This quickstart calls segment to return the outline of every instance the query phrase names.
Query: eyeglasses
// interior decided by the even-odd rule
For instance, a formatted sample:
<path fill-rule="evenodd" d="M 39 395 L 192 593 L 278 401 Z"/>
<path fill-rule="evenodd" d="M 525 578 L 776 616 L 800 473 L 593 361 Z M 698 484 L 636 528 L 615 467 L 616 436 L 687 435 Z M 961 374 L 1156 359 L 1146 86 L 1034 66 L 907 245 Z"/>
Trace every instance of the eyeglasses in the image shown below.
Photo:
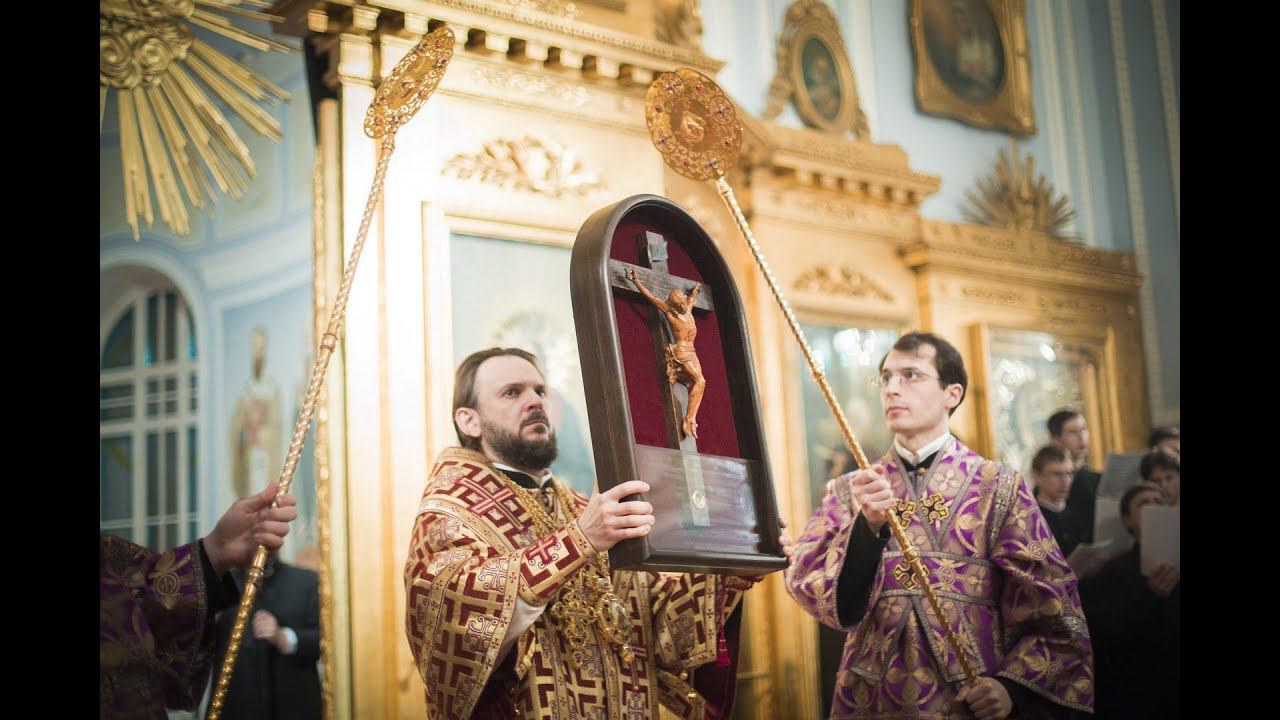
<path fill-rule="evenodd" d="M 888 371 L 883 371 L 878 375 L 871 379 L 872 384 L 878 388 L 883 388 L 887 386 L 896 378 L 904 385 L 914 384 L 922 381 L 927 378 L 933 378 L 937 379 L 937 376 L 927 374 L 914 369 L 908 369 L 894 372 Z"/>

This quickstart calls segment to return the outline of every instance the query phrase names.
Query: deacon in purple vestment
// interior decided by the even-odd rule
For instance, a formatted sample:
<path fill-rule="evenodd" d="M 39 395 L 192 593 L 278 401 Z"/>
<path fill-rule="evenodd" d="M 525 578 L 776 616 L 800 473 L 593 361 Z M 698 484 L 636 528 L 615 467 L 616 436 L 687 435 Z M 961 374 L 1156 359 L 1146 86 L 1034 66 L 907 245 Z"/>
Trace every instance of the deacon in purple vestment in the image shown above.
<path fill-rule="evenodd" d="M 787 591 L 811 614 L 825 624 L 848 633 L 836 682 L 831 718 L 951 718 L 1062 717 L 1092 712 L 1094 686 L 1091 644 L 1077 592 L 1077 581 L 1021 476 L 1011 468 L 982 458 L 947 432 L 948 417 L 964 396 L 968 380 L 960 355 L 946 340 L 928 333 L 909 333 L 901 338 L 882 362 L 878 381 L 886 423 L 895 436 L 894 447 L 872 467 L 836 478 L 798 539 L 792 566 L 786 572 Z M 915 509 L 905 517 L 908 538 L 919 552 L 949 625 L 960 637 L 979 678 L 977 686 L 965 687 L 963 670 L 920 588 L 915 586 L 897 541 L 889 532 L 887 511 L 901 500 L 915 501 Z"/>
<path fill-rule="evenodd" d="M 238 602 L 240 593 L 227 571 L 232 567 L 249 567 L 259 544 L 278 550 L 297 512 L 296 500 L 292 494 L 280 494 L 276 507 L 270 507 L 279 487 L 274 484 L 261 493 L 235 502 L 207 537 L 160 554 L 112 535 L 100 534 L 100 717 L 104 719 L 166 719 L 166 708 L 194 710 L 209 683 L 214 637 L 214 614 Z"/>

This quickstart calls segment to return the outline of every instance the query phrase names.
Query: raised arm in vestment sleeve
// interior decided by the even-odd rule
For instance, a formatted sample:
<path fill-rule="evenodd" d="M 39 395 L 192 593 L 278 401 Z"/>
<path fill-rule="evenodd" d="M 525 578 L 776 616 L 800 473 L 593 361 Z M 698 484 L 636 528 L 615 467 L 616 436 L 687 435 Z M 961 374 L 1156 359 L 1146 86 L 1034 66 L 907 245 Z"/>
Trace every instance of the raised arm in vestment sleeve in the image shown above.
<path fill-rule="evenodd" d="M 876 534 L 859 514 L 855 523 L 849 489 L 846 483 L 835 482 L 811 517 L 796 543 L 792 562 L 784 575 L 787 590 L 803 609 L 824 624 L 838 630 L 851 631 L 865 613 L 881 554 L 887 542 L 885 526 Z"/>

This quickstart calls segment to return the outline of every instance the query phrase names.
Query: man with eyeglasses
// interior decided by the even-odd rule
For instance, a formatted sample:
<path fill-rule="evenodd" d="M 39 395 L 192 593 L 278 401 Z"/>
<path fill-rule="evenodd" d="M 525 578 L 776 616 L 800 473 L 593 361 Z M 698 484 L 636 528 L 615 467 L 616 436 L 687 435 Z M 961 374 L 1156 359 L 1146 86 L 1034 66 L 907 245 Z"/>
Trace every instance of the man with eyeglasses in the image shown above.
<path fill-rule="evenodd" d="M 1057 411 L 1048 419 L 1049 445 L 1062 449 L 1071 461 L 1074 470 L 1074 474 L 1066 504 L 1067 509 L 1079 519 L 1084 531 L 1081 542 L 1092 543 L 1095 520 L 1097 496 L 1102 474 L 1088 467 L 1089 433 L 1087 422 L 1083 414 L 1077 410 L 1068 408 Z"/>
<path fill-rule="evenodd" d="M 885 422 L 896 437 L 892 449 L 871 467 L 836 477 L 795 545 L 793 563 L 785 575 L 788 592 L 811 614 L 825 624 L 848 633 L 833 700 L 831 718 L 907 718 L 976 717 L 982 720 L 1091 712 L 1093 703 L 1093 656 L 1073 574 L 1027 486 L 1014 468 L 985 459 L 959 442 L 948 430 L 948 419 L 966 395 L 967 375 L 959 352 L 946 340 L 930 333 L 912 332 L 900 338 L 882 361 L 878 377 Z M 904 563 L 902 549 L 888 528 L 889 512 L 901 510 L 908 537 L 919 553 L 948 624 L 964 644 L 979 681 L 966 686 L 962 664 L 949 647 L 943 629 Z"/>

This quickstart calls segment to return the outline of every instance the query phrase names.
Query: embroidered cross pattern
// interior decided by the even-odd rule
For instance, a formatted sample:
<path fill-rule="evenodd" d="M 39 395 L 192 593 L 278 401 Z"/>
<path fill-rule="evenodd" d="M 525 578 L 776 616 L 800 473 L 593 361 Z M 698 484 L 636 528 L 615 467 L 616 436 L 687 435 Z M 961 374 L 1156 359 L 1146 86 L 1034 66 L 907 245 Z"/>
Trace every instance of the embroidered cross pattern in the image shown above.
<path fill-rule="evenodd" d="M 478 515 L 484 515 L 498 506 L 498 503 L 513 497 L 513 492 L 508 488 L 504 487 L 473 504 L 470 509 L 474 513 Z"/>
<path fill-rule="evenodd" d="M 906 499 L 899 499 L 893 509 L 898 515 L 903 525 L 907 524 L 909 516 L 914 513 L 917 507 L 915 501 Z"/>
<path fill-rule="evenodd" d="M 927 513 L 928 518 L 932 521 L 937 522 L 946 519 L 949 515 L 949 511 L 944 504 L 944 500 L 940 494 L 935 493 L 926 499 L 922 500 L 922 504 Z"/>
<path fill-rule="evenodd" d="M 557 542 L 544 542 L 534 546 L 528 552 L 528 557 L 541 568 L 545 568 L 558 558 L 558 554 L 554 552 L 559 543 Z"/>
<path fill-rule="evenodd" d="M 913 590 L 916 588 L 916 582 L 907 562 L 903 561 L 898 563 L 893 571 L 893 576 L 901 585 L 904 589 Z"/>

